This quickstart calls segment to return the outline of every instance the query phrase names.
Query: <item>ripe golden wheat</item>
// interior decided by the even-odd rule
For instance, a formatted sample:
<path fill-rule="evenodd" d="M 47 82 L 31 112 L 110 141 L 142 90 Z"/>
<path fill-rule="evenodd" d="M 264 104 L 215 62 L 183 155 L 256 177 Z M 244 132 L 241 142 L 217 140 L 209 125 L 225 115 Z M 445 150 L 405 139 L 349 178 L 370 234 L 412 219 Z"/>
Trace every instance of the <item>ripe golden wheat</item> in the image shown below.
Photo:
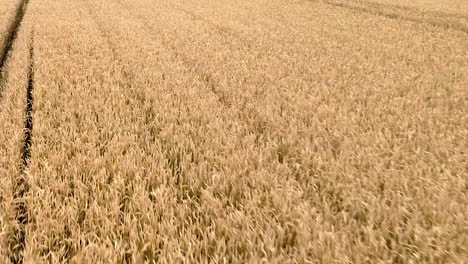
<path fill-rule="evenodd" d="M 458 263 L 467 262 L 467 164 L 468 34 L 462 30 L 468 10 L 455 10 L 428 0 L 391 7 L 390 0 L 352 1 L 340 6 L 341 1 L 247 0 L 232 1 L 96 0 L 30 0 L 7 64 L 5 81 L 0 90 L 0 263 Z M 32 144 L 28 167 L 22 168 L 27 88 L 34 84 Z M 449 14 L 433 20 L 419 19 L 425 11 Z M 25 206 L 27 221 L 18 221 L 18 203 Z M 18 182 L 25 183 L 26 191 L 18 195 Z M 1 16 L 0 29 L 12 18 Z M 1 7 L 0 12 L 16 8 L 10 4 Z M 406 12 L 417 6 L 421 13 Z"/>

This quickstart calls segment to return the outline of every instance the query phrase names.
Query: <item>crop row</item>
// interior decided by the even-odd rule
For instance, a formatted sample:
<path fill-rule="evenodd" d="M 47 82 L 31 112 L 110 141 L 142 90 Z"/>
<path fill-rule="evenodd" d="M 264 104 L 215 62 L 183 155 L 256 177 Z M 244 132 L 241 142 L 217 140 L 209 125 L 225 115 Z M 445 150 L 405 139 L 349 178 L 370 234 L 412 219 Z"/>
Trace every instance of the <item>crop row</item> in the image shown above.
<path fill-rule="evenodd" d="M 463 256 L 464 206 L 467 202 L 464 164 L 467 132 L 464 128 L 468 64 L 466 46 L 468 42 L 464 32 L 401 19 L 390 19 L 372 12 L 362 12 L 317 1 L 221 1 L 100 0 L 94 1 L 47 0 L 32 2 L 14 47 L 0 109 L 0 172 L 8 180 L 0 182 L 0 215 L 1 263 L 19 252 L 12 250 L 19 240 L 15 235 L 17 230 L 24 229 L 24 263 L 72 262 L 77 263 L 162 262 L 308 262 L 458 262 Z M 20 171 L 30 48 L 34 48 L 34 126 L 30 161 L 25 172 Z M 28 225 L 18 226 L 17 203 L 23 203 L 28 213 Z M 28 191 L 18 198 L 15 192 L 19 175 L 27 181 Z"/>

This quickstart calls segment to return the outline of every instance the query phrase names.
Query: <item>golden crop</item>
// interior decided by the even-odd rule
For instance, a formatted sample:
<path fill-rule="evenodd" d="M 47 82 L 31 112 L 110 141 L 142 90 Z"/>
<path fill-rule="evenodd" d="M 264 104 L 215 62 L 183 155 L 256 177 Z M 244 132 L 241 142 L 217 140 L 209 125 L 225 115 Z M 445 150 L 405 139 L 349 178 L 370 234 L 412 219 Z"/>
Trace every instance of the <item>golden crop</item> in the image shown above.
<path fill-rule="evenodd" d="M 415 10 L 431 12 L 440 12 L 454 15 L 458 14 L 467 18 L 468 12 L 468 2 L 461 0 L 448 0 L 444 1 L 422 0 L 391 0 L 393 1 L 385 0 L 354 0 L 354 2 L 368 3 L 372 4 L 373 3 L 386 5 L 392 7 L 398 6 L 402 8 L 399 9 L 407 8 L 411 10 Z"/>
<path fill-rule="evenodd" d="M 5 1 L 7 0 L 3 0 L 1 1 L 0 2 L 1 7 L 0 10 L 0 60 L 4 55 L 5 48 L 7 41 L 7 39 L 9 34 L 9 30 L 10 26 L 14 20 L 19 1 L 11 0 Z"/>
<path fill-rule="evenodd" d="M 128 0 L 30 0 L 4 70 L 6 78 L 0 89 L 0 263 L 450 263 L 464 263 L 468 260 L 466 233 L 468 198 L 467 136 L 468 60 L 467 10 L 455 10 L 433 3 L 437 8 L 425 7 L 429 0 L 415 2 L 319 0 L 311 1 L 281 0 L 198 1 Z M 26 121 L 28 92 L 32 92 L 32 127 Z M 32 131 L 31 143 L 26 138 L 25 131 Z M 0 18 L 0 26 L 9 20 Z"/>

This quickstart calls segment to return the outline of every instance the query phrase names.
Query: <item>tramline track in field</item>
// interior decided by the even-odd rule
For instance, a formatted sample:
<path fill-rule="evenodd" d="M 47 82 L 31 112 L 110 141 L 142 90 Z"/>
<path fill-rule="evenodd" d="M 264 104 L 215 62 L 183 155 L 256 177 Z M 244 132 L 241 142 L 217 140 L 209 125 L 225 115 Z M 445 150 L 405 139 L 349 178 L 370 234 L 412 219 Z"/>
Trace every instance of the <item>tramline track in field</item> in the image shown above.
<path fill-rule="evenodd" d="M 404 7 L 396 5 L 387 5 L 363 1 L 352 1 L 330 0 L 325 0 L 324 2 L 329 5 L 350 10 L 357 12 L 366 13 L 391 19 L 407 21 L 429 25 L 446 29 L 460 31 L 468 34 L 468 17 L 460 14 L 450 14 L 441 12 L 427 11 L 420 10 L 412 7 Z"/>
<path fill-rule="evenodd" d="M 34 85 L 33 68 L 33 33 L 31 33 L 31 40 L 29 48 L 28 60 L 28 83 L 26 91 L 26 98 L 23 145 L 21 151 L 21 159 L 19 175 L 15 179 L 13 183 L 13 195 L 12 208 L 14 208 L 14 217 L 16 224 L 10 232 L 8 240 L 9 250 L 8 250 L 11 263 L 23 263 L 23 259 L 25 244 L 26 227 L 29 221 L 28 212 L 24 197 L 29 190 L 29 186 L 26 177 L 25 171 L 28 166 L 31 154 L 31 147 L 32 129 L 33 123 L 32 119 L 33 101 L 33 89 Z M 22 0 L 18 5 L 15 16 L 11 22 L 7 32 L 5 49 L 0 50 L 0 93 L 3 89 L 8 73 L 7 66 L 7 62 L 12 52 L 14 44 L 16 40 L 25 14 L 30 0 Z"/>
<path fill-rule="evenodd" d="M 3 75 L 5 71 L 6 62 L 9 54 L 12 49 L 14 41 L 15 41 L 21 22 L 23 19 L 25 12 L 27 6 L 29 2 L 29 0 L 23 0 L 18 6 L 15 17 L 11 23 L 9 28 L 7 32 L 7 38 L 6 44 L 4 49 L 0 51 L 0 72 L 2 72 L 2 76 L 0 76 L 0 82 L 3 78 Z"/>
<path fill-rule="evenodd" d="M 26 241 L 25 237 L 26 235 L 26 227 L 29 223 L 28 210 L 24 197 L 29 190 L 29 186 L 25 172 L 28 167 L 31 155 L 33 120 L 33 101 L 34 79 L 34 48 L 33 44 L 34 40 L 34 31 L 31 34 L 31 39 L 29 51 L 28 87 L 27 85 L 24 131 L 24 142 L 21 151 L 21 161 L 20 173 L 14 185 L 14 205 L 16 222 L 18 226 L 16 228 L 10 243 L 10 250 L 11 254 L 10 259 L 12 263 L 23 263 L 23 257 Z"/>

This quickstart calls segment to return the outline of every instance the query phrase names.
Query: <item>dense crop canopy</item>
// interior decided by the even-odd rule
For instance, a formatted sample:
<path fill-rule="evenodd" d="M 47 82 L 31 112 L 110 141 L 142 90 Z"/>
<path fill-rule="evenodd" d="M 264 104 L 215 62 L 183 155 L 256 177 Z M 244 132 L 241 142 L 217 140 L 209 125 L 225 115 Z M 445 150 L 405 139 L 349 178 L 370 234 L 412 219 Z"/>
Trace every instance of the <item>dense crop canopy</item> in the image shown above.
<path fill-rule="evenodd" d="M 5 81 L 0 90 L 0 263 L 195 263 L 463 263 L 466 259 L 467 159 L 468 45 L 466 4 L 458 0 L 459 10 L 427 0 L 414 1 L 362 0 L 297 1 L 287 0 L 192 1 L 134 0 L 30 0 L 7 64 Z M 25 131 L 32 131 L 32 141 L 25 145 Z M 14 15 L 0 18 L 0 28 Z M 32 116 L 27 116 L 28 106 L 33 108 Z M 25 151 L 32 151 L 24 163 Z M 27 118 L 35 125 L 28 127 Z"/>

